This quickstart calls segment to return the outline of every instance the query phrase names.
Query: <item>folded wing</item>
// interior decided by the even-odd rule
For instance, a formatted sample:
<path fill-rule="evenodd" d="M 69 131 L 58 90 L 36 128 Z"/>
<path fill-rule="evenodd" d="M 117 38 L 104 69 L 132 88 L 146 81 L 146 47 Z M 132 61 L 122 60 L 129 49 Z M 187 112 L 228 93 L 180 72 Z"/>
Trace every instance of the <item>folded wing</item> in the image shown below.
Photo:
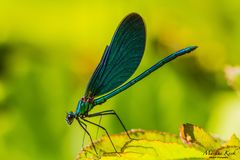
<path fill-rule="evenodd" d="M 146 33 L 144 23 L 140 15 L 135 13 L 131 13 L 126 17 L 122 21 L 116 31 L 109 46 L 106 47 L 104 54 L 100 62 L 92 76 L 86 89 L 85 96 L 92 96 L 96 97 L 104 94 L 118 87 L 129 79 L 135 71 L 140 63 L 144 53 L 146 37 Z"/>

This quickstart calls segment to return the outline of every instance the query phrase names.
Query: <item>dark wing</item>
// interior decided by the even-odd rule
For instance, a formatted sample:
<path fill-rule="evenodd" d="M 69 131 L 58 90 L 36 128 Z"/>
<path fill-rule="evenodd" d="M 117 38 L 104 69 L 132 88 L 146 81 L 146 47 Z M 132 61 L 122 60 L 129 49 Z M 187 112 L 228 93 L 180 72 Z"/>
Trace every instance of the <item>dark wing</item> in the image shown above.
<path fill-rule="evenodd" d="M 92 76 L 86 89 L 85 96 L 99 96 L 108 92 L 118 87 L 130 78 L 137 68 L 141 61 L 144 51 L 145 47 L 146 35 L 144 23 L 140 15 L 132 13 L 125 17 L 117 29 L 109 46 L 106 47 L 104 54 L 100 62 Z"/>

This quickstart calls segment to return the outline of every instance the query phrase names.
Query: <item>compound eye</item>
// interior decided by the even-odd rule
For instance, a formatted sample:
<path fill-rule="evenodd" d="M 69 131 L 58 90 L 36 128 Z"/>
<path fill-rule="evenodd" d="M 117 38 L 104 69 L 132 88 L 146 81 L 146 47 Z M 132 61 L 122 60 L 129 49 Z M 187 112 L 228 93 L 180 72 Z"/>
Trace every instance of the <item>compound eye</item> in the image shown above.
<path fill-rule="evenodd" d="M 66 120 L 69 125 L 71 125 L 75 117 L 73 113 L 72 112 L 68 112 L 70 113 L 67 113 Z"/>

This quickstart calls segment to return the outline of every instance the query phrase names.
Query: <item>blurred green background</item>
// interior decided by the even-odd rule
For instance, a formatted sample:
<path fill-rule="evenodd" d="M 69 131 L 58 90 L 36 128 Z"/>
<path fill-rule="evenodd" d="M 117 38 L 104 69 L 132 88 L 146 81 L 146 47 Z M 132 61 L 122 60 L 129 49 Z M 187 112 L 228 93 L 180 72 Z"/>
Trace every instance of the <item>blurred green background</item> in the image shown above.
<path fill-rule="evenodd" d="M 110 41 L 117 26 L 124 17 L 131 12 L 137 12 L 144 18 L 147 29 L 147 42 L 144 56 L 135 76 L 144 71 L 159 60 L 173 52 L 190 45 L 196 45 L 200 46 L 194 53 L 179 58 L 163 67 L 147 78 L 93 110 L 93 112 L 109 109 L 113 109 L 117 112 L 128 129 L 139 128 L 149 130 L 157 130 L 179 134 L 178 130 L 181 124 L 186 122 L 198 125 L 210 132 L 218 135 L 223 138 L 228 138 L 233 132 L 240 136 L 240 99 L 236 92 L 227 83 L 224 71 L 225 66 L 230 65 L 236 66 L 240 64 L 240 1 L 217 0 L 155 1 L 151 0 L 145 1 L 130 0 L 126 1 L 111 1 L 107 0 L 86 2 L 73 0 L 67 1 L 58 1 L 0 0 L 0 159 L 36 160 L 69 159 L 74 159 L 81 148 L 83 132 L 76 122 L 69 126 L 65 123 L 65 115 L 67 111 L 74 110 L 78 101 L 82 96 L 89 79 L 100 59 L 106 46 Z M 116 119 L 112 116 L 103 118 L 101 124 L 106 127 L 111 134 L 122 132 L 123 130 Z M 97 128 L 89 127 L 90 131 L 95 140 Z M 98 117 L 93 121 L 98 122 Z M 99 136 L 105 133 L 99 132 Z"/>

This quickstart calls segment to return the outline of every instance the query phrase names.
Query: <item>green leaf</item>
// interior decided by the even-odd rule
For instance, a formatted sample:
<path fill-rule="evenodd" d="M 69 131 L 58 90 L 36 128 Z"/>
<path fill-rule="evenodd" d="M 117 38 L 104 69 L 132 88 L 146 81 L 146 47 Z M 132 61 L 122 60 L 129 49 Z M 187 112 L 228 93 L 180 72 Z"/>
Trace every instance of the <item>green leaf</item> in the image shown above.
<path fill-rule="evenodd" d="M 201 128 L 197 126 L 187 123 L 188 124 L 183 124 L 180 129 L 180 136 L 182 141 L 187 144 L 191 146 L 194 144 L 202 147 L 202 149 L 207 150 L 211 150 L 217 148 L 221 146 L 222 142 L 220 139 L 215 138 L 208 133 L 206 132 Z"/>
<path fill-rule="evenodd" d="M 233 134 L 230 139 L 230 140 L 226 142 L 223 146 L 240 146 L 240 141 L 238 137 L 234 134 Z"/>
<path fill-rule="evenodd" d="M 100 140 L 96 141 L 95 144 L 98 154 L 97 156 L 92 146 L 88 146 L 83 149 L 79 154 L 77 159 L 103 159 L 101 160 L 110 159 L 130 159 L 128 160 L 137 159 L 174 159 L 197 158 L 204 158 L 203 152 L 195 148 L 184 145 L 181 141 L 179 137 L 175 135 L 157 131 L 132 130 L 128 132 L 134 140 L 129 140 L 125 133 L 117 135 L 111 135 L 111 139 L 112 139 L 115 146 L 119 153 L 115 153 L 112 145 L 111 145 L 107 136 L 103 136 Z"/>
<path fill-rule="evenodd" d="M 224 141 L 219 139 L 212 136 L 201 128 L 197 126 L 190 124 L 186 123 L 188 124 L 183 124 L 180 129 L 180 134 L 181 140 L 185 143 L 190 146 L 195 146 L 193 147 L 198 148 L 198 146 L 201 146 L 204 151 L 203 154 L 210 159 L 228 159 L 239 160 L 240 158 L 240 140 L 234 133 L 228 142 L 223 143 Z"/>
<path fill-rule="evenodd" d="M 125 133 L 111 135 L 111 138 L 118 152 L 119 153 L 115 153 L 113 148 L 108 137 L 104 136 L 100 139 L 94 143 L 96 147 L 98 154 L 96 154 L 92 145 L 87 146 L 82 149 L 79 154 L 77 158 L 79 160 L 95 159 L 108 160 L 135 160 L 133 159 L 140 160 L 152 160 L 169 159 L 173 160 L 182 159 L 224 159 L 233 159 L 240 160 L 240 140 L 234 133 L 229 141 L 225 142 L 222 140 L 211 135 L 205 131 L 201 128 L 197 126 L 188 123 L 184 124 L 180 127 L 180 136 L 176 135 L 157 131 L 132 130 L 128 132 L 132 139 L 131 141 Z"/>

